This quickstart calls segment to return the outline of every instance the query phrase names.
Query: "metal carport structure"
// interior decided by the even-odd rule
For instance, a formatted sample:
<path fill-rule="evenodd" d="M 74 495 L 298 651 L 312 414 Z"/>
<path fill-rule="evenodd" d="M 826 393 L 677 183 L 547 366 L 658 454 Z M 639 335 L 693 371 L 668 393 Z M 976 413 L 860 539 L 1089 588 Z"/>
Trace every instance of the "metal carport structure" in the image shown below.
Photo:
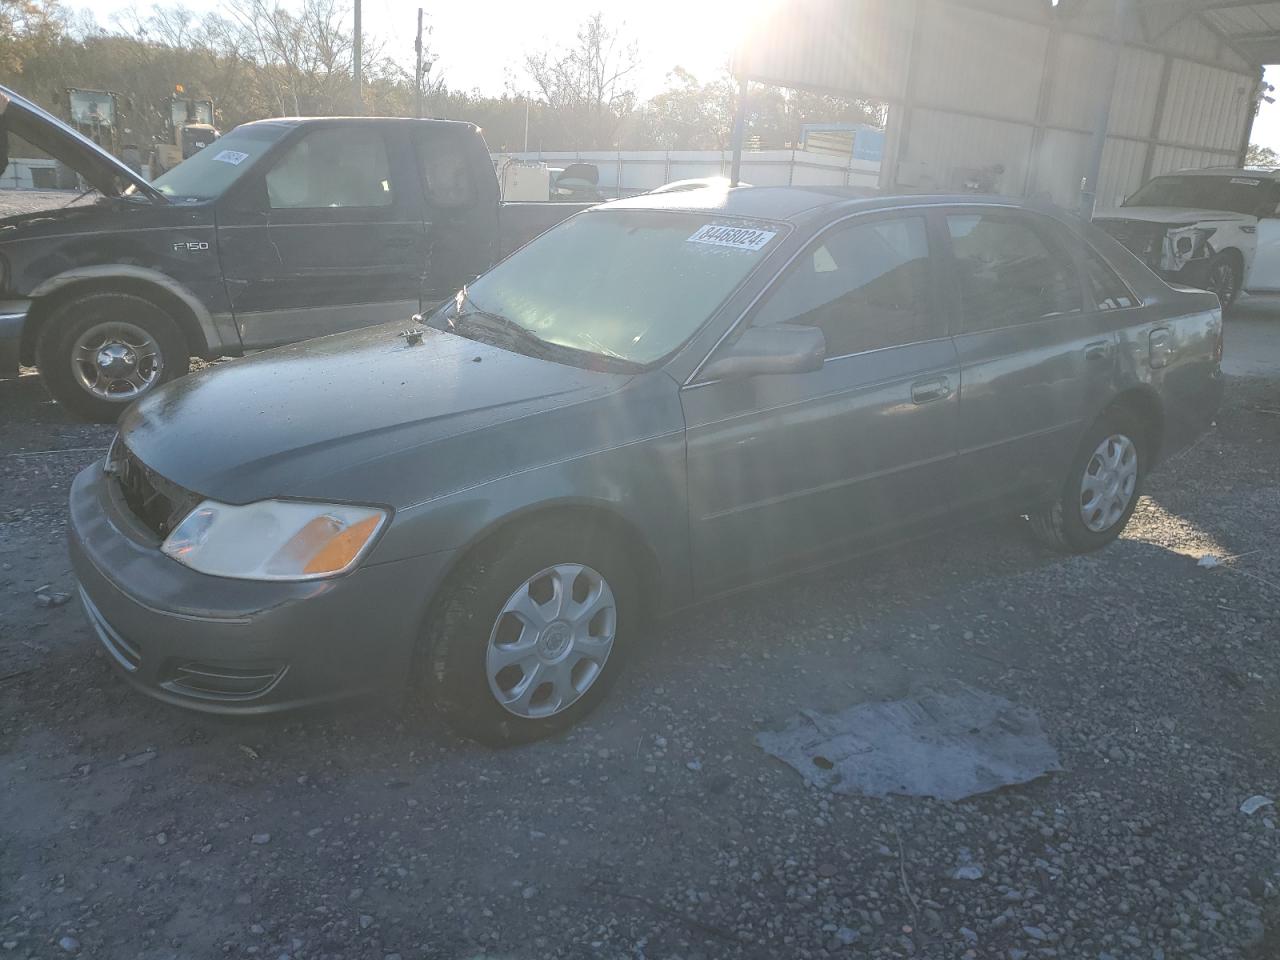
<path fill-rule="evenodd" d="M 773 7 L 749 32 L 734 62 L 745 91 L 747 80 L 886 102 L 889 110 L 880 187 L 892 191 L 956 191 L 975 178 L 988 177 L 999 193 L 1046 196 L 1063 206 L 1112 205 L 1153 175 L 1181 168 L 1240 164 L 1261 90 L 1261 64 L 1280 61 L 1280 3 L 1240 0 L 1008 0 L 788 0 Z"/>

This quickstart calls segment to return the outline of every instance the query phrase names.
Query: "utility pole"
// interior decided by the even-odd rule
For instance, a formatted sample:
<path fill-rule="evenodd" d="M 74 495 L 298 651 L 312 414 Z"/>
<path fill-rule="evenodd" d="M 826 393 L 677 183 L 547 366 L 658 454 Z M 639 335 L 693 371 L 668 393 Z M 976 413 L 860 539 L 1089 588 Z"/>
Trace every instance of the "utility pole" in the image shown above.
<path fill-rule="evenodd" d="M 526 105 L 524 131 L 524 152 L 527 153 L 529 148 L 529 131 L 530 109 L 530 96 L 527 91 L 525 95 Z"/>
<path fill-rule="evenodd" d="M 353 72 L 355 109 L 356 115 L 363 115 L 362 88 L 362 38 L 361 15 L 361 0 L 354 0 Z"/>
<path fill-rule="evenodd" d="M 415 116 L 419 118 L 423 116 L 423 48 L 422 41 L 423 19 L 423 8 L 419 7 L 417 11 L 417 30 L 415 40 L 416 63 L 415 82 Z"/>

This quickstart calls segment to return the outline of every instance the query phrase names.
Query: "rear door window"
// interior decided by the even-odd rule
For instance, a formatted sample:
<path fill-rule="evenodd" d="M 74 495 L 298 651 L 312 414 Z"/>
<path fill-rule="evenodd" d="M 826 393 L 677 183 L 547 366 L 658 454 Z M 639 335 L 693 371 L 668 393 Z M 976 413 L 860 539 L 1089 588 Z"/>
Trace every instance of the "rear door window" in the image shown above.
<path fill-rule="evenodd" d="M 1081 250 L 1084 261 L 1086 285 L 1091 300 L 1090 305 L 1093 309 L 1102 310 L 1123 309 L 1139 305 L 1137 300 L 1124 282 L 1106 262 L 1093 250 L 1084 245 Z"/>
<path fill-rule="evenodd" d="M 820 327 L 826 337 L 828 358 L 946 336 L 946 324 L 933 307 L 930 252 L 925 218 L 915 216 L 863 222 L 835 228 L 811 245 L 773 288 L 752 322 L 756 326 L 783 322 Z"/>
<path fill-rule="evenodd" d="M 958 274 L 959 295 L 964 310 L 963 331 L 967 333 L 1006 327 L 1076 312 L 1082 309 L 1081 289 L 1074 259 L 1066 252 L 1051 246 L 1027 219 L 1003 213 L 949 214 L 945 219 Z"/>
<path fill-rule="evenodd" d="M 478 194 L 471 160 L 473 153 L 464 139 L 456 134 L 426 133 L 417 136 L 417 149 L 425 193 L 431 205 L 441 208 L 454 208 L 470 206 L 476 202 Z"/>

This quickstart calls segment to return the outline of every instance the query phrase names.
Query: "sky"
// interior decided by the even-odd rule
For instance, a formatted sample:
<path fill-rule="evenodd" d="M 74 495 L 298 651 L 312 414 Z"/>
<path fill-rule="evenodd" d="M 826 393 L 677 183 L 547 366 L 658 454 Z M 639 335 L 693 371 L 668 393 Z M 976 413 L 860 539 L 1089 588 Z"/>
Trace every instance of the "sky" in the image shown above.
<path fill-rule="evenodd" d="M 525 52 L 553 48 L 587 16 L 597 9 L 638 46 L 641 62 L 634 79 L 642 99 L 661 91 L 669 71 L 679 64 L 704 81 L 712 79 L 727 63 L 738 40 L 753 18 L 775 0 L 596 0 L 583 6 L 538 3 L 534 0 L 437 0 L 423 4 L 431 33 L 426 45 L 438 55 L 433 74 L 443 76 L 449 87 L 499 94 L 511 85 L 518 94 L 530 87 L 523 66 Z M 417 3 L 412 0 L 363 0 L 364 33 L 401 64 L 412 65 Z M 1280 152 L 1280 105 L 1264 104 L 1254 124 L 1252 141 Z M 112 12 L 147 4 L 126 0 L 101 0 L 92 9 L 100 22 L 108 23 Z M 197 13 L 226 9 L 229 0 L 162 0 L 162 3 L 181 2 Z M 1268 67 L 1268 81 L 1280 87 L 1280 66 Z"/>

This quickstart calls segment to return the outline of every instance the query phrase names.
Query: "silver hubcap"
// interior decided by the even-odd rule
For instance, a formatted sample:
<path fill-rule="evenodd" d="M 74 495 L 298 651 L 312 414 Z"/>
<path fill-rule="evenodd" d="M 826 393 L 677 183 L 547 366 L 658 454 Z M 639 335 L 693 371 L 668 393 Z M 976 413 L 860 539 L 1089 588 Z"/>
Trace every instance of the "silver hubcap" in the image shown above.
<path fill-rule="evenodd" d="M 1112 527 L 1124 514 L 1135 493 L 1138 471 L 1137 449 L 1132 440 L 1122 434 L 1115 434 L 1102 441 L 1094 451 L 1085 469 L 1081 485 L 1080 514 L 1085 526 L 1093 532 L 1102 532 Z"/>
<path fill-rule="evenodd" d="M 494 623 L 487 650 L 486 669 L 491 692 L 507 711 L 524 718 L 545 718 L 563 711 L 579 699 L 600 676 L 616 637 L 617 614 L 615 597 L 606 580 L 592 568 L 576 564 L 558 564 L 538 572 L 510 595 Z"/>
<path fill-rule="evenodd" d="M 157 383 L 163 369 L 163 361 L 158 344 L 145 330 L 133 324 L 121 322 L 108 322 L 93 326 L 77 339 L 70 352 L 73 375 L 84 390 L 98 398 L 119 401 L 131 400 Z"/>

